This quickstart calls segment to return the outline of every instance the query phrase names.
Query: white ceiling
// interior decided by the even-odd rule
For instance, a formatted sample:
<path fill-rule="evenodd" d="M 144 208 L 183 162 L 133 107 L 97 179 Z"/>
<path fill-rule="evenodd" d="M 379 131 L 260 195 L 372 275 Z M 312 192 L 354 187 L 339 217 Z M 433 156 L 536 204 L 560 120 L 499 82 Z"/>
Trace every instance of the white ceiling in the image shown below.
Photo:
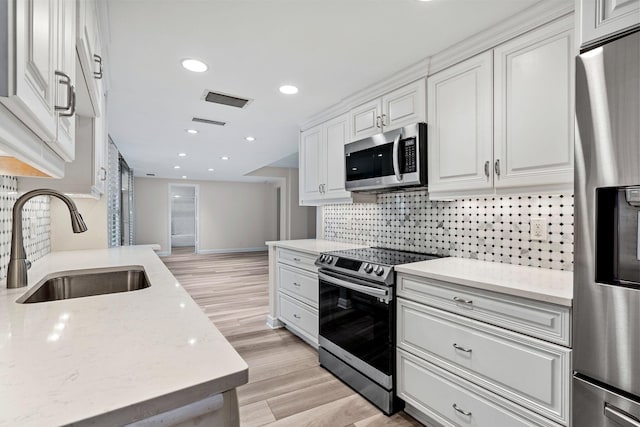
<path fill-rule="evenodd" d="M 158 177 L 215 180 L 259 180 L 243 175 L 297 152 L 298 123 L 349 95 L 482 30 L 534 4 L 538 0 L 435 0 L 428 2 L 406 0 L 109 0 L 110 34 L 109 48 L 110 58 L 109 126 L 111 135 L 138 177 L 153 172 Z M 244 109 L 214 105 L 201 100 L 205 89 L 251 98 L 253 102 Z M 189 72 L 182 68 L 180 61 L 188 57 L 199 58 L 209 65 L 209 70 L 201 74 Z M 225 127 L 190 123 L 194 116 L 228 122 Z M 297 85 L 301 92 L 292 96 L 280 94 L 277 87 L 285 83 Z M 199 130 L 197 135 L 186 134 L 187 127 Z M 244 140 L 249 134 L 257 139 L 252 144 Z M 186 152 L 189 156 L 179 159 L 177 152 Z M 220 160 L 223 155 L 231 157 L 228 161 Z"/>

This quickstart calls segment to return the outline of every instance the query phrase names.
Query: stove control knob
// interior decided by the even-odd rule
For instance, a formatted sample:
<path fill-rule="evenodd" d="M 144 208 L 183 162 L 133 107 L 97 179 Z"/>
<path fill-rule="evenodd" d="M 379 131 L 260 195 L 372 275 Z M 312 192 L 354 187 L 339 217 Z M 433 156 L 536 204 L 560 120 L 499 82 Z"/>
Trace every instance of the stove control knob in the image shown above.
<path fill-rule="evenodd" d="M 378 276 L 382 276 L 384 272 L 384 268 L 382 266 L 378 266 L 375 270 L 375 274 Z"/>
<path fill-rule="evenodd" d="M 320 256 L 319 261 L 320 263 L 324 263 L 325 262 L 327 257 L 324 254 Z"/>
<path fill-rule="evenodd" d="M 368 274 L 372 273 L 374 269 L 374 265 L 366 263 L 364 267 L 364 271 Z"/>
<path fill-rule="evenodd" d="M 333 256 L 327 256 L 327 261 L 328 263 L 332 263 L 333 261 Z"/>

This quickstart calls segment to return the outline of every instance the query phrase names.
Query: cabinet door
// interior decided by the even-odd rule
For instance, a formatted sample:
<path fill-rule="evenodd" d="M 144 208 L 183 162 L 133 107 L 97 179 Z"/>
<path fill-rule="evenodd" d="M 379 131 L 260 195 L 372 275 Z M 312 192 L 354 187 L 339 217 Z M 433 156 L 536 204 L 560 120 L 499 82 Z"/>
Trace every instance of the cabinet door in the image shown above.
<path fill-rule="evenodd" d="M 582 28 L 581 45 L 589 44 L 620 32 L 635 25 L 640 25 L 640 0 L 582 0 L 582 7 L 581 20 Z"/>
<path fill-rule="evenodd" d="M 8 98 L 0 98 L 4 104 L 44 141 L 55 141 L 57 129 L 57 116 L 54 108 L 55 100 L 55 87 L 57 80 L 55 76 L 57 32 L 57 0 L 25 0 L 15 2 L 15 50 L 13 58 L 15 62 L 9 61 L 9 71 L 15 73 L 9 77 L 10 84 Z"/>
<path fill-rule="evenodd" d="M 376 134 L 382 132 L 381 117 L 381 112 L 382 108 L 381 99 L 376 99 L 351 110 L 350 115 L 351 141 L 353 141 L 368 137 Z"/>
<path fill-rule="evenodd" d="M 299 156 L 299 181 L 300 203 L 322 199 L 321 185 L 323 181 L 321 166 L 321 161 L 323 153 L 323 135 L 321 126 L 317 126 L 301 133 Z"/>
<path fill-rule="evenodd" d="M 91 101 L 92 115 L 97 117 L 102 114 L 101 108 L 100 87 L 96 74 L 100 71 L 100 67 L 94 55 L 99 55 L 99 37 L 97 11 L 97 6 L 95 0 L 83 0 L 78 2 L 77 9 L 77 49 L 80 65 L 87 85 L 89 98 Z"/>
<path fill-rule="evenodd" d="M 426 120 L 426 86 L 424 78 L 420 80 L 396 90 L 382 97 L 382 119 L 384 132 Z"/>
<path fill-rule="evenodd" d="M 492 52 L 486 52 L 438 73 L 428 78 L 429 103 L 428 114 L 428 155 L 429 193 L 465 191 L 491 190 L 493 185 L 492 179 L 493 139 L 493 113 Z"/>
<path fill-rule="evenodd" d="M 325 173 L 325 192 L 324 197 L 333 199 L 340 198 L 348 198 L 351 194 L 345 190 L 345 161 L 344 146 L 347 141 L 348 135 L 348 118 L 346 115 L 337 118 L 324 125 L 325 151 L 326 172 Z"/>
<path fill-rule="evenodd" d="M 75 0 L 58 0 L 58 34 L 59 40 L 58 47 L 57 70 L 69 77 L 71 86 L 77 86 L 76 79 L 76 21 Z M 75 94 L 71 95 L 66 85 L 56 84 L 56 104 L 62 106 L 70 106 L 70 110 L 58 111 L 57 138 L 51 145 L 54 150 L 67 161 L 73 161 L 75 157 L 75 114 L 67 115 L 74 112 Z"/>
<path fill-rule="evenodd" d="M 108 143 L 107 121 L 106 112 L 106 96 L 102 95 L 101 109 L 103 114 L 99 117 L 94 118 L 95 122 L 94 131 L 93 162 L 94 162 L 93 171 L 93 185 L 92 192 L 99 194 L 103 194 L 105 190 L 107 176 L 106 161 L 106 154 Z"/>
<path fill-rule="evenodd" d="M 500 46 L 494 50 L 495 70 L 494 76 L 495 94 L 495 112 L 494 116 L 495 138 L 495 188 L 547 185 L 570 185 L 573 181 L 574 107 L 574 62 L 575 52 L 571 17 L 533 31 Z"/>

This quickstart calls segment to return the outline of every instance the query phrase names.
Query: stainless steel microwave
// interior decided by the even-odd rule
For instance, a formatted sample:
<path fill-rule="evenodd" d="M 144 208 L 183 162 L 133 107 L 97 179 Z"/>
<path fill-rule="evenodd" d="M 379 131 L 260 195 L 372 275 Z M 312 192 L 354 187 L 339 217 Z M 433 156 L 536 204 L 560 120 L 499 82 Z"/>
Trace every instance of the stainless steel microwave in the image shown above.
<path fill-rule="evenodd" d="M 345 188 L 349 191 L 359 191 L 378 192 L 397 189 L 401 187 L 427 186 L 427 155 L 426 151 L 427 127 L 426 122 L 412 125 L 375 135 L 371 137 L 350 143 L 345 145 L 345 167 L 346 171 Z"/>

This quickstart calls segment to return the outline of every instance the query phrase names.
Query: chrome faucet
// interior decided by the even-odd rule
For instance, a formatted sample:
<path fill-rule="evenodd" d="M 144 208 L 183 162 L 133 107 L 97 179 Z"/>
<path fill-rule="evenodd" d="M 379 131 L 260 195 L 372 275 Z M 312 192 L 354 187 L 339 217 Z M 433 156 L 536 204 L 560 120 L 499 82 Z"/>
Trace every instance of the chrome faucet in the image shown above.
<path fill-rule="evenodd" d="M 22 224 L 22 210 L 25 203 L 33 197 L 42 196 L 53 196 L 58 198 L 66 204 L 69 210 L 71 217 L 71 224 L 74 233 L 79 233 L 87 231 L 87 227 L 73 200 L 58 191 L 50 189 L 37 189 L 28 192 L 19 197 L 16 201 L 13 207 L 12 224 L 12 234 L 10 260 L 8 265 L 7 284 L 7 288 L 18 288 L 27 286 L 27 271 L 31 266 L 30 261 L 26 260 L 26 252 L 24 248 Z"/>

